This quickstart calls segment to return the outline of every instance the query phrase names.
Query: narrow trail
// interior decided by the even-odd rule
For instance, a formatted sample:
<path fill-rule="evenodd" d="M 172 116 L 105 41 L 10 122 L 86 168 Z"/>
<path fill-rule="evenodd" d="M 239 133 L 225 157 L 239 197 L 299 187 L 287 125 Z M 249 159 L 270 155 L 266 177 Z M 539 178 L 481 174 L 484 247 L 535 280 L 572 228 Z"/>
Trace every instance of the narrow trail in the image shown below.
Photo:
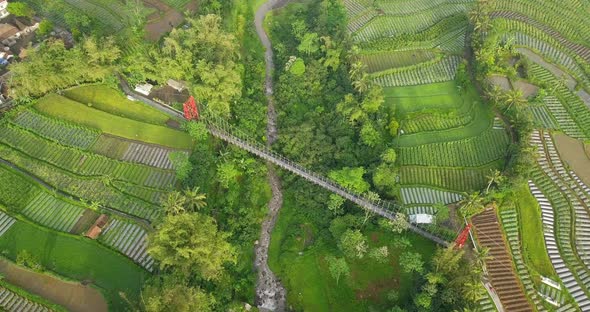
<path fill-rule="evenodd" d="M 255 248 L 255 267 L 258 273 L 258 277 L 256 287 L 256 304 L 261 311 L 284 311 L 286 304 L 286 290 L 268 265 L 268 255 L 272 231 L 275 225 L 281 207 L 283 203 L 283 195 L 281 189 L 281 182 L 275 171 L 273 166 L 269 161 L 268 166 L 268 177 L 272 192 L 272 197 L 269 203 L 269 211 L 262 225 L 260 238 Z M 266 76 L 265 81 L 265 93 L 268 101 L 267 108 L 267 127 L 266 131 L 267 145 L 269 148 L 278 139 L 277 120 L 277 115 L 274 103 L 273 94 L 273 79 L 272 75 L 274 68 L 272 45 L 268 35 L 264 28 L 264 20 L 268 12 L 276 8 L 283 6 L 289 2 L 289 0 L 267 0 L 257 11 L 255 17 L 255 23 L 256 31 L 265 49 Z"/>

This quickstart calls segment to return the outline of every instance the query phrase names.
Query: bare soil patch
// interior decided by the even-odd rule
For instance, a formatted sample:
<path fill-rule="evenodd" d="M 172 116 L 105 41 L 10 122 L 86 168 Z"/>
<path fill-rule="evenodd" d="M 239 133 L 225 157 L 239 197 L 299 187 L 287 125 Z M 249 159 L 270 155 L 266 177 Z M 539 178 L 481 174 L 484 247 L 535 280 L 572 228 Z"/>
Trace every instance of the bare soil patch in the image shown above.
<path fill-rule="evenodd" d="M 77 283 L 67 282 L 51 276 L 26 270 L 6 260 L 0 260 L 0 271 L 7 281 L 30 292 L 62 306 L 70 311 L 91 312 L 108 312 L 108 307 L 107 303 L 102 295 L 97 289 Z"/>
<path fill-rule="evenodd" d="M 511 87 L 510 82 L 507 77 L 499 75 L 492 75 L 489 79 L 492 84 L 495 85 L 499 86 L 502 90 L 507 91 L 511 90 Z"/>
<path fill-rule="evenodd" d="M 513 85 L 515 89 L 521 90 L 521 93 L 522 91 L 524 97 L 527 98 L 534 96 L 538 93 L 539 87 L 536 86 L 530 83 L 520 80 L 519 80 L 515 82 L 514 81 Z"/>
<path fill-rule="evenodd" d="M 157 41 L 166 33 L 170 31 L 175 27 L 179 26 L 184 20 L 182 13 L 174 9 L 163 2 L 158 0 L 143 0 L 144 4 L 148 7 L 154 8 L 156 11 L 147 17 L 147 23 L 145 27 L 146 32 L 145 39 L 152 41 Z"/>
<path fill-rule="evenodd" d="M 82 216 L 74 226 L 70 232 L 70 233 L 78 235 L 85 233 L 94 223 L 98 218 L 99 214 L 90 209 L 86 209 L 83 214 Z"/>
<path fill-rule="evenodd" d="M 585 184 L 590 185 L 590 159 L 588 155 L 583 142 L 560 133 L 554 135 L 556 146 L 561 157 L 582 180 Z"/>
<path fill-rule="evenodd" d="M 359 290 L 355 291 L 355 296 L 357 300 L 370 300 L 376 302 L 382 300 L 385 296 L 385 292 L 391 289 L 395 289 L 399 288 L 399 279 L 395 278 L 391 279 L 378 280 L 368 284 L 366 288 Z"/>

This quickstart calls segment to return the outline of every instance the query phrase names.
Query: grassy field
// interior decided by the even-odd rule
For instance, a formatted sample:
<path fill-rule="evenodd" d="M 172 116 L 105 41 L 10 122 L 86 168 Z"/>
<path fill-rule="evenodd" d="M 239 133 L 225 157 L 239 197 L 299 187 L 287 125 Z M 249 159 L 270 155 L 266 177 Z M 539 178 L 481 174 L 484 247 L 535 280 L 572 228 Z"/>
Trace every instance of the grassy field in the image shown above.
<path fill-rule="evenodd" d="M 470 106 L 463 97 L 459 94 L 456 83 L 453 80 L 448 82 L 401 87 L 392 87 L 384 88 L 384 95 L 387 103 L 396 115 L 403 119 L 406 114 L 417 111 L 434 109 L 442 111 L 447 110 L 464 110 Z"/>
<path fill-rule="evenodd" d="M 83 104 L 55 94 L 50 94 L 39 100 L 35 108 L 45 114 L 79 124 L 80 125 L 100 130 L 106 133 L 125 138 L 135 140 L 181 149 L 189 149 L 192 144 L 191 139 L 186 133 L 162 126 L 158 126 L 141 122 L 134 120 L 113 115 L 101 110 L 96 109 Z"/>
<path fill-rule="evenodd" d="M 537 273 L 546 276 L 554 276 L 556 275 L 547 253 L 542 233 L 544 232 L 543 227 L 540 208 L 537 202 L 530 192 L 526 184 L 521 184 L 515 191 L 514 198 L 520 218 L 523 222 L 519 222 L 522 245 L 522 249 L 525 260 Z"/>
<path fill-rule="evenodd" d="M 400 293 L 398 302 L 403 303 L 411 300 L 413 288 L 416 281 L 414 276 L 400 272 L 398 258 L 401 251 L 390 245 L 395 238 L 393 234 L 380 231 L 369 231 L 365 233 L 369 238 L 370 247 L 388 245 L 391 257 L 386 264 L 378 264 L 366 258 L 359 260 L 347 260 L 350 267 L 350 279 L 340 279 L 339 284 L 331 277 L 325 258 L 329 255 L 338 255 L 334 242 L 326 242 L 324 237 L 318 237 L 323 229 L 309 221 L 290 194 L 286 194 L 284 204 L 272 236 L 269 258 L 269 264 L 282 280 L 288 290 L 288 301 L 296 310 L 311 311 L 367 311 L 371 308 L 382 309 L 387 302 L 386 295 L 391 289 Z M 430 260 L 435 250 L 434 244 L 418 236 L 407 234 L 414 247 L 410 250 L 420 252 L 426 262 Z"/>
<path fill-rule="evenodd" d="M 139 294 L 142 284 L 149 274 L 124 256 L 117 253 L 90 240 L 56 232 L 40 227 L 24 221 L 17 221 L 0 239 L 0 247 L 3 251 L 4 255 L 10 259 L 15 260 L 19 252 L 25 250 L 34 256 L 45 269 L 55 272 L 60 275 L 79 281 L 90 281 L 102 288 L 111 305 L 112 310 L 121 311 L 127 306 L 118 293 L 123 291 L 129 300 L 135 301 L 139 300 Z"/>
<path fill-rule="evenodd" d="M 100 110 L 113 115 L 138 121 L 148 123 L 164 126 L 169 119 L 169 117 L 156 109 L 139 101 L 132 101 L 128 99 L 118 91 L 111 88 L 105 85 L 93 85 L 74 88 L 64 92 L 64 96 L 73 100 L 90 106 L 95 109 Z"/>

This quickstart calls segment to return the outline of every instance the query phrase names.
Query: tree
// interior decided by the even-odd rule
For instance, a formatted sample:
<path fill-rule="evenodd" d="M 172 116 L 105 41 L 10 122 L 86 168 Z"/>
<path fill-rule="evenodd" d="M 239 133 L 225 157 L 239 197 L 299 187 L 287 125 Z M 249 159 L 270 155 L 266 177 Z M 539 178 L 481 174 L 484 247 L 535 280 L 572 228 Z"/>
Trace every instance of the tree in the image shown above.
<path fill-rule="evenodd" d="M 380 134 L 371 123 L 365 123 L 362 127 L 360 133 L 361 139 L 364 144 L 370 147 L 375 147 L 381 144 L 381 136 Z"/>
<path fill-rule="evenodd" d="M 399 126 L 400 126 L 398 121 L 397 120 L 392 118 L 387 127 L 391 136 L 394 137 L 398 135 Z"/>
<path fill-rule="evenodd" d="M 362 73 L 357 79 L 353 80 L 352 84 L 354 88 L 359 94 L 363 94 L 369 90 L 371 86 L 371 79 L 367 73 Z"/>
<path fill-rule="evenodd" d="M 422 273 L 424 268 L 424 263 L 420 254 L 414 252 L 406 251 L 401 254 L 399 258 L 399 262 L 403 272 L 408 273 L 416 272 L 418 273 Z"/>
<path fill-rule="evenodd" d="M 485 209 L 484 203 L 484 199 L 479 192 L 475 192 L 467 195 L 460 203 L 460 209 L 459 209 L 461 213 L 465 218 L 469 218 L 481 212 Z"/>
<path fill-rule="evenodd" d="M 372 249 L 369 253 L 369 257 L 379 263 L 386 263 L 389 258 L 389 251 L 387 246 L 383 246 L 376 248 Z"/>
<path fill-rule="evenodd" d="M 186 197 L 181 194 L 179 191 L 174 191 L 169 193 L 166 199 L 163 203 L 163 207 L 165 211 L 169 215 L 176 215 L 181 214 L 186 212 L 185 206 L 186 202 Z"/>
<path fill-rule="evenodd" d="M 349 229 L 344 232 L 340 239 L 339 247 L 347 257 L 362 259 L 367 252 L 368 248 L 367 244 L 366 239 L 362 233 L 358 230 L 351 230 Z"/>
<path fill-rule="evenodd" d="M 46 35 L 50 34 L 54 27 L 53 23 L 49 20 L 48 19 L 44 19 L 40 22 L 38 30 L 38 34 L 42 36 L 46 36 Z"/>
<path fill-rule="evenodd" d="M 23 2 L 9 2 L 7 7 L 7 11 L 12 14 L 16 16 L 23 17 L 31 18 L 33 17 L 35 13 L 33 9 L 27 4 Z"/>
<path fill-rule="evenodd" d="M 498 185 L 502 183 L 503 182 L 505 178 L 501 173 L 500 171 L 495 169 L 490 169 L 490 174 L 486 177 L 488 180 L 488 185 L 487 185 L 485 193 L 488 194 L 489 192 L 490 187 L 494 184 Z"/>
<path fill-rule="evenodd" d="M 387 219 L 382 219 L 379 221 L 379 225 L 383 228 L 394 233 L 400 234 L 407 230 L 409 227 L 409 223 L 407 222 L 407 218 L 405 214 L 398 212 L 393 220 Z"/>
<path fill-rule="evenodd" d="M 397 180 L 398 172 L 396 167 L 392 165 L 386 164 L 381 164 L 376 168 L 372 178 L 374 184 L 380 191 L 384 192 L 388 195 L 392 196 L 395 195 L 395 191 L 397 184 Z"/>
<path fill-rule="evenodd" d="M 195 272 L 207 280 L 215 280 L 219 278 L 225 263 L 236 263 L 236 252 L 234 247 L 227 242 L 228 234 L 218 231 L 214 218 L 197 213 L 183 213 L 175 215 L 167 215 L 161 224 L 157 226 L 155 232 L 150 235 L 148 253 L 159 262 L 162 269 L 176 268 L 187 277 Z"/>
<path fill-rule="evenodd" d="M 142 291 L 141 295 L 143 307 L 146 312 L 188 312 L 197 311 L 206 312 L 213 311 L 213 305 L 215 301 L 212 296 L 202 291 L 200 288 L 188 286 L 184 280 L 170 275 L 157 276 L 152 279 Z"/>
<path fill-rule="evenodd" d="M 474 253 L 476 262 L 478 267 L 483 267 L 485 266 L 485 262 L 493 259 L 493 256 L 489 255 L 490 248 L 488 247 L 482 247 L 478 249 L 474 249 Z"/>
<path fill-rule="evenodd" d="M 191 211 L 195 212 L 207 206 L 206 199 L 206 195 L 202 193 L 199 192 L 199 187 L 195 187 L 191 189 L 186 188 L 183 192 L 185 197 L 185 203 Z"/>
<path fill-rule="evenodd" d="M 339 184 L 345 188 L 361 194 L 369 190 L 370 185 L 363 178 L 366 171 L 363 167 L 349 168 L 351 167 L 346 167 L 340 170 L 334 170 L 329 173 L 329 177 Z"/>
<path fill-rule="evenodd" d="M 311 55 L 317 52 L 318 52 L 319 48 L 320 48 L 319 43 L 319 37 L 317 33 L 306 33 L 303 37 L 298 47 L 298 51 L 299 51 L 308 55 Z"/>
<path fill-rule="evenodd" d="M 519 89 L 514 89 L 505 93 L 503 98 L 504 102 L 508 105 L 506 109 L 507 112 L 512 106 L 514 106 L 518 109 L 520 109 L 522 105 L 526 104 L 528 100 L 524 99 L 522 91 Z"/>
<path fill-rule="evenodd" d="M 350 270 L 348 265 L 345 259 L 343 258 L 337 258 L 333 256 L 328 256 L 326 258 L 331 276 L 336 280 L 337 286 L 339 282 L 339 280 L 342 276 L 347 277 L 349 276 Z"/>
<path fill-rule="evenodd" d="M 190 161 L 189 162 L 189 157 L 187 153 L 179 151 L 174 151 L 169 154 L 169 158 L 175 170 L 177 179 L 183 181 L 187 179 L 192 171 L 192 165 Z"/>
<path fill-rule="evenodd" d="M 476 302 L 486 295 L 486 291 L 480 279 L 474 278 L 472 278 L 465 283 L 463 289 L 463 294 L 464 298 L 471 302 Z"/>
<path fill-rule="evenodd" d="M 437 203 L 434 207 L 436 210 L 436 219 L 437 223 L 439 223 L 447 221 L 449 219 L 450 215 L 449 207 L 441 203 Z"/>
<path fill-rule="evenodd" d="M 329 210 L 333 212 L 337 215 L 342 214 L 343 210 L 342 209 L 342 205 L 344 204 L 345 200 L 344 198 L 340 196 L 335 194 L 331 194 L 329 198 L 328 206 Z"/>
<path fill-rule="evenodd" d="M 396 150 L 392 148 L 388 148 L 382 153 L 381 157 L 382 161 L 389 164 L 393 164 L 396 162 L 397 156 Z"/>

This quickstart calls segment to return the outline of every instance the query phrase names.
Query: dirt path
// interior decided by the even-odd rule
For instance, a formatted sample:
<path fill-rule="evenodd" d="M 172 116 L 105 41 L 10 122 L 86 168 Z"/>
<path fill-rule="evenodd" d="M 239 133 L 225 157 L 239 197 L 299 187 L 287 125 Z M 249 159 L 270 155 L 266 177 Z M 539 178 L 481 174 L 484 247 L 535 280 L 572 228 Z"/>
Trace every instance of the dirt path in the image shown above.
<path fill-rule="evenodd" d="M 24 269 L 6 260 L 0 260 L 0 272 L 6 281 L 64 307 L 69 311 L 92 312 L 104 312 L 108 311 L 108 306 L 106 301 L 100 292 L 94 288 L 76 283 L 63 281 L 54 277 Z"/>
<path fill-rule="evenodd" d="M 588 185 L 590 185 L 590 159 L 585 151 L 583 142 L 561 133 L 554 133 L 554 138 L 556 146 L 562 160 L 566 162 L 577 175 Z"/>
<path fill-rule="evenodd" d="M 268 266 L 268 254 L 272 231 L 277 220 L 278 214 L 283 202 L 283 197 L 281 189 L 281 182 L 273 167 L 269 162 L 268 167 L 268 177 L 272 192 L 272 197 L 269 203 L 269 211 L 265 220 L 262 225 L 261 236 L 255 250 L 255 267 L 258 273 L 258 278 L 256 288 L 256 304 L 261 311 L 284 311 L 286 304 L 286 291 L 276 276 Z M 267 118 L 267 144 L 269 147 L 278 139 L 277 122 L 277 115 L 273 98 L 273 79 L 272 74 L 274 69 L 272 45 L 268 36 L 264 28 L 264 20 L 267 13 L 276 8 L 283 6 L 289 2 L 289 0 L 269 0 L 257 10 L 255 17 L 255 25 L 257 33 L 265 49 L 266 74 L 265 85 L 265 93 L 268 99 Z"/>

